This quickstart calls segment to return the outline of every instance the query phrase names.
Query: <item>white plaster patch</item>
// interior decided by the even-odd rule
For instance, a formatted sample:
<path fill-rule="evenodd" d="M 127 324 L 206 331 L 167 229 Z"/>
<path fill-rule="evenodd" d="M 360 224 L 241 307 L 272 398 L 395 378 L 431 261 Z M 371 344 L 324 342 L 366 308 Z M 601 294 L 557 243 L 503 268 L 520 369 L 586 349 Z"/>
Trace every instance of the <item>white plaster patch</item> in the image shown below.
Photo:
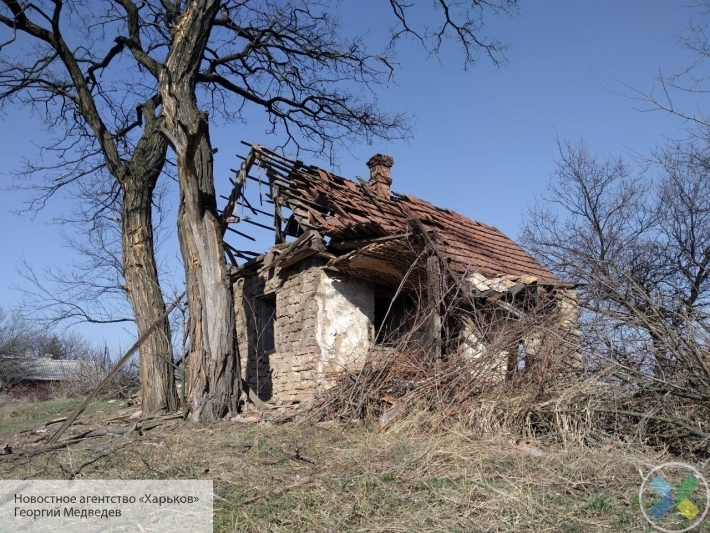
<path fill-rule="evenodd" d="M 464 327 L 462 334 L 463 340 L 460 348 L 463 356 L 470 360 L 475 360 L 480 358 L 486 354 L 486 347 L 468 327 Z"/>
<path fill-rule="evenodd" d="M 472 375 L 476 375 L 497 381 L 505 379 L 507 367 L 508 355 L 508 351 L 501 351 L 488 357 L 489 351 L 488 347 L 467 327 L 464 327 L 462 334 L 462 340 L 459 347 L 462 355 L 474 364 L 474 368 L 471 372 Z"/>
<path fill-rule="evenodd" d="M 341 281 L 331 278 L 323 271 L 316 295 L 316 300 L 318 307 L 318 314 L 316 322 L 316 339 L 321 352 L 317 368 L 317 375 L 320 382 L 327 374 L 345 369 L 356 369 L 362 366 L 372 345 L 374 314 L 374 289 L 366 284 L 352 280 Z"/>

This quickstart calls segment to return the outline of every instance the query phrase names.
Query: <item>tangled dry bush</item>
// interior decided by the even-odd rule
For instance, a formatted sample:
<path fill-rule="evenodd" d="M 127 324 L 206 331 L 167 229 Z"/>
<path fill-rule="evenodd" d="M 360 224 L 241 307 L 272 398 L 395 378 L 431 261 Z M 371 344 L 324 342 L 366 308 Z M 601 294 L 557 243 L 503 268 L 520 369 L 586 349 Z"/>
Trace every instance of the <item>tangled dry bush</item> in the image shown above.
<path fill-rule="evenodd" d="M 618 317 L 619 309 L 600 306 L 589 309 L 589 287 L 573 292 L 570 285 L 518 280 L 514 288 L 498 291 L 495 279 L 486 279 L 486 290 L 476 285 L 476 273 L 461 276 L 448 269 L 434 242 L 428 242 L 401 282 L 387 312 L 408 292 L 415 305 L 409 316 L 381 322 L 389 331 L 375 333 L 378 340 L 360 371 L 344 371 L 332 377 L 332 385 L 315 413 L 318 418 L 347 421 L 377 419 L 383 427 L 418 410 L 426 415 L 417 417 L 417 424 L 430 431 L 458 422 L 484 433 L 509 433 L 523 437 L 542 438 L 585 445 L 598 445 L 621 440 L 666 448 L 674 454 L 707 455 L 710 450 L 710 349 L 710 330 L 706 317 L 663 319 L 663 312 L 636 283 L 626 283 L 625 297 L 635 296 L 634 302 L 623 300 L 624 316 Z"/>
<path fill-rule="evenodd" d="M 359 420 L 379 418 L 383 425 L 396 416 L 400 418 L 408 411 L 424 410 L 428 415 L 418 421 L 432 429 L 454 422 L 462 422 L 485 433 L 492 432 L 536 433 L 540 431 L 583 434 L 579 422 L 571 421 L 572 415 L 549 417 L 542 410 L 577 404 L 577 397 L 594 388 L 589 382 L 581 380 L 576 341 L 556 325 L 554 316 L 541 309 L 514 320 L 507 316 L 486 323 L 485 343 L 469 332 L 458 335 L 452 346 L 443 347 L 441 357 L 434 357 L 430 340 L 421 333 L 429 318 L 423 313 L 414 318 L 409 332 L 385 346 L 379 346 L 371 351 L 368 361 L 359 372 L 344 372 L 335 377 L 335 385 L 328 390 L 318 413 L 321 419 Z M 459 306 L 455 313 L 460 316 L 463 311 Z"/>
<path fill-rule="evenodd" d="M 522 318 L 489 325 L 487 335 L 490 342 L 472 352 L 464 341 L 442 358 L 431 358 L 431 346 L 424 345 L 416 327 L 388 348 L 375 348 L 361 371 L 339 373 L 316 413 L 319 420 L 336 419 L 345 422 L 379 420 L 381 427 L 393 425 L 432 432 L 461 424 L 481 434 L 495 435 L 508 434 L 518 438 L 596 447 L 615 442 L 638 442 L 662 447 L 676 454 L 707 454 L 707 440 L 688 431 L 678 432 L 678 420 L 688 418 L 689 409 L 700 424 L 710 413 L 700 412 L 692 401 L 688 406 L 676 398 L 665 398 L 662 417 L 644 392 L 616 378 L 617 368 L 612 366 L 586 371 L 582 368 L 579 339 L 556 321 L 549 313 L 533 313 Z M 637 413 L 651 413 L 640 418 Z M 675 419 L 669 413 L 679 412 Z"/>
<path fill-rule="evenodd" d="M 710 189 L 707 142 L 692 138 L 669 143 L 654 150 L 655 165 L 641 169 L 621 157 L 590 154 L 584 142 L 560 142 L 555 172 L 546 194 L 532 205 L 523 224 L 522 243 L 540 262 L 562 279 L 579 283 L 580 339 L 588 370 L 605 373 L 600 380 L 602 390 L 610 392 L 596 411 L 607 429 L 653 444 L 667 446 L 675 452 L 707 453 L 710 440 L 710 232 Z"/>

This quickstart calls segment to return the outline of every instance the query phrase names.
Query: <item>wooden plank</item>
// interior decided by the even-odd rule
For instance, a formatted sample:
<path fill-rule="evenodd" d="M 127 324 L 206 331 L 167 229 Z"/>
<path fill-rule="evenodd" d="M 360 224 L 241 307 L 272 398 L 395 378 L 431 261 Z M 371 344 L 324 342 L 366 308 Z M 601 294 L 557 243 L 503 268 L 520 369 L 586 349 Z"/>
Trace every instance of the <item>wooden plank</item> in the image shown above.
<path fill-rule="evenodd" d="M 433 360 L 440 361 L 442 354 L 441 348 L 442 346 L 442 320 L 440 306 L 440 302 L 442 298 L 442 283 L 441 266 L 438 256 L 432 255 L 427 258 L 427 295 L 428 311 L 430 315 L 430 320 L 428 326 L 428 334 L 430 346 L 429 355 Z"/>
<path fill-rule="evenodd" d="M 272 261 L 264 264 L 260 271 L 273 268 L 280 265 L 287 256 L 296 248 L 308 240 L 314 235 L 318 236 L 320 239 L 320 235 L 314 230 L 307 230 L 307 231 L 290 243 L 283 249 L 278 257 Z"/>
<path fill-rule="evenodd" d="M 298 165 L 298 161 L 294 161 L 282 158 L 274 157 L 268 154 L 263 153 L 263 151 L 259 151 L 260 157 L 259 156 L 260 163 L 260 167 L 268 166 L 279 170 L 287 175 L 289 175 L 293 169 L 297 170 L 303 165 Z"/>
<path fill-rule="evenodd" d="M 247 174 L 246 179 L 256 182 L 260 183 L 264 183 L 264 180 L 262 180 L 253 176 Z M 234 172 L 235 174 L 238 173 L 238 170 L 230 168 L 230 171 Z M 246 159 L 244 157 L 240 156 L 238 156 L 242 159 Z M 233 182 L 234 184 L 234 180 L 229 180 Z"/>
<path fill-rule="evenodd" d="M 283 216 L 280 208 L 279 201 L 280 194 L 279 193 L 279 185 L 272 171 L 267 171 L 267 176 L 269 177 L 271 188 L 271 197 L 275 200 L 274 207 L 273 222 L 275 237 L 274 245 L 278 245 L 284 243 L 284 238 L 282 232 L 282 222 Z"/>
<path fill-rule="evenodd" d="M 227 242 L 224 242 L 224 244 L 225 248 L 229 249 L 235 255 L 243 259 L 247 260 L 251 259 L 249 257 L 245 255 L 239 250 L 238 250 Z"/>
<path fill-rule="evenodd" d="M 241 222 L 245 222 L 252 225 L 266 229 L 272 231 L 274 230 L 274 228 L 260 223 L 255 222 L 249 219 L 242 219 Z"/>
<path fill-rule="evenodd" d="M 224 244 L 224 248 L 226 253 L 229 258 L 230 262 L 235 266 L 239 266 L 237 261 L 235 257 L 227 243 L 222 243 Z"/>
<path fill-rule="evenodd" d="M 304 259 L 320 252 L 321 251 L 311 248 L 305 248 L 300 250 L 283 261 L 279 265 L 280 268 L 286 268 L 303 260 Z"/>
<path fill-rule="evenodd" d="M 274 158 L 289 164 L 294 165 L 303 165 L 302 161 L 296 160 L 292 160 L 284 156 L 261 145 L 254 145 L 255 149 L 264 156 L 270 158 Z"/>
<path fill-rule="evenodd" d="M 223 237 L 225 233 L 227 225 L 226 219 L 231 217 L 239 197 L 241 196 L 244 183 L 249 172 L 256 159 L 256 153 L 252 150 L 251 150 L 241 165 L 236 177 L 235 182 L 226 205 L 222 212 L 222 216 L 221 233 Z"/>
<path fill-rule="evenodd" d="M 228 225 L 227 230 L 228 230 L 250 240 L 254 242 L 256 241 L 256 239 L 231 227 L 229 226 Z"/>
<path fill-rule="evenodd" d="M 241 199 L 247 207 L 249 209 L 256 215 L 259 213 L 267 215 L 271 215 L 267 212 L 258 210 L 251 205 L 246 196 L 247 195 L 242 195 Z"/>
<path fill-rule="evenodd" d="M 379 243 L 399 239 L 406 239 L 410 234 L 398 234 L 396 235 L 359 239 L 337 241 L 328 243 L 328 247 L 340 250 L 344 250 L 360 248 L 373 243 Z"/>

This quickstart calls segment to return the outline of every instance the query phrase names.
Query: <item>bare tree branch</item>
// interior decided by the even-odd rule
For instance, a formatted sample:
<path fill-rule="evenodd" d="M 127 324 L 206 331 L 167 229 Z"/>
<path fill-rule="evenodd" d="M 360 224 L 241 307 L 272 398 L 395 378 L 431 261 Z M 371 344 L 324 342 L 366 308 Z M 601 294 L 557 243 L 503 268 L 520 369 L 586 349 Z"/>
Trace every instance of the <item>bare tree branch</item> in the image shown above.
<path fill-rule="evenodd" d="M 582 340 L 589 370 L 611 368 L 613 383 L 621 384 L 634 393 L 624 405 L 613 408 L 617 414 L 639 418 L 650 404 L 660 411 L 650 417 L 653 421 L 680 427 L 703 439 L 709 430 L 710 395 L 710 186 L 705 150 L 695 144 L 672 143 L 656 151 L 656 177 L 633 176 L 627 164 L 618 158 L 600 159 L 588 153 L 584 144 L 560 143 L 560 156 L 548 196 L 542 199 L 529 211 L 523 232 L 523 241 L 542 262 L 562 276 L 581 282 L 580 303 L 584 310 L 581 318 Z M 682 402 L 691 402 L 693 414 L 681 407 Z"/>

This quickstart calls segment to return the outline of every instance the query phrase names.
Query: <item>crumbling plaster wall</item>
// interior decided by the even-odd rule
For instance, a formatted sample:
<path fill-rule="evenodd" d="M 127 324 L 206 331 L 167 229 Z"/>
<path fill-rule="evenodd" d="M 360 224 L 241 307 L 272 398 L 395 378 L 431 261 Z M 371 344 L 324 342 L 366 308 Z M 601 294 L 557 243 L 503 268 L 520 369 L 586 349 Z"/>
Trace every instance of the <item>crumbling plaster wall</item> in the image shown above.
<path fill-rule="evenodd" d="M 509 363 L 510 351 L 506 350 L 498 351 L 492 353 L 490 348 L 468 324 L 464 324 L 460 336 L 460 341 L 459 349 L 462 356 L 472 362 L 476 364 L 477 370 L 480 376 L 484 376 L 493 382 L 499 382 L 504 380 L 506 376 Z"/>
<path fill-rule="evenodd" d="M 316 338 L 321 352 L 317 369 L 318 385 L 327 386 L 330 378 L 336 373 L 345 370 L 357 370 L 361 368 L 372 345 L 374 334 L 374 287 L 355 280 L 335 280 L 324 272 L 316 294 L 316 300 L 319 311 L 316 324 Z"/>
<path fill-rule="evenodd" d="M 556 297 L 557 301 L 556 303 L 558 312 L 560 317 L 561 333 L 566 342 L 574 348 L 568 350 L 567 364 L 576 371 L 581 372 L 585 369 L 580 349 L 580 334 L 579 316 L 580 312 L 577 291 L 573 289 L 557 290 Z"/>
<path fill-rule="evenodd" d="M 311 397 L 317 388 L 327 386 L 332 372 L 345 369 L 356 369 L 363 364 L 373 339 L 374 301 L 373 288 L 356 280 L 334 279 L 323 270 L 324 261 L 320 259 L 308 259 L 285 269 L 278 268 L 238 278 L 234 284 L 235 314 L 243 373 L 248 384 L 262 399 L 279 405 L 303 401 Z M 274 295 L 276 300 L 275 351 L 268 354 L 258 354 L 256 349 L 258 336 L 255 306 L 264 295 Z"/>

